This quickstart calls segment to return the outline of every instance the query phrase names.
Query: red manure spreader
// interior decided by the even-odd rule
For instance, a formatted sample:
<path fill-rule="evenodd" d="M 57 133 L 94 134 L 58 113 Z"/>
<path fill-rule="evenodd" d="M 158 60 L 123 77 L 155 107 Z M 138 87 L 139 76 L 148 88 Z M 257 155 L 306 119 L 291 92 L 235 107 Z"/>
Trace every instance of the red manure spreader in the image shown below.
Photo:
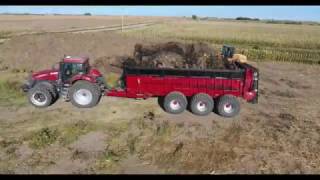
<path fill-rule="evenodd" d="M 238 68 L 232 69 L 181 69 L 159 68 L 131 67 L 125 66 L 121 77 L 119 80 L 122 85 L 116 88 L 109 88 L 100 72 L 89 65 L 89 58 L 85 57 L 72 57 L 68 56 L 63 58 L 59 64 L 59 67 L 32 73 L 27 82 L 22 86 L 24 91 L 28 93 L 29 102 L 35 107 L 42 108 L 52 105 L 58 98 L 62 97 L 65 101 L 69 101 L 75 106 L 81 108 L 89 108 L 98 104 L 102 96 L 109 96 L 142 99 L 146 99 L 152 97 L 157 97 L 160 104 L 167 113 L 178 114 L 189 108 L 192 113 L 202 116 L 214 112 L 224 117 L 232 117 L 238 114 L 240 110 L 240 104 L 238 98 L 242 98 L 251 103 L 258 103 L 258 79 L 259 73 L 257 69 L 249 64 L 235 63 Z"/>

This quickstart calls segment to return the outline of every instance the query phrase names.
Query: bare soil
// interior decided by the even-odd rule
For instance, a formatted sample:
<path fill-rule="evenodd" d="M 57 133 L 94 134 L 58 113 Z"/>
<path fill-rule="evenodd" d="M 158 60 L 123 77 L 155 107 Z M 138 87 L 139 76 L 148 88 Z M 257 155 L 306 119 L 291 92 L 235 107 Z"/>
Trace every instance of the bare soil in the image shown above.
<path fill-rule="evenodd" d="M 65 33 L 61 34 L 27 35 L 29 36 L 14 37 L 0 46 L 0 51 L 2 55 L 0 58 L 1 64 L 3 67 L 7 66 L 9 70 L 17 69 L 21 71 L 24 70 L 28 71 L 32 70 L 34 71 L 51 68 L 52 65 L 60 61 L 63 56 L 66 55 L 76 56 L 83 55 L 89 56 L 94 63 L 94 60 L 104 56 L 117 57 L 115 56 L 131 55 L 133 51 L 134 46 L 139 40 L 113 34 L 109 32 L 95 32 L 97 33 L 74 34 Z M 19 54 L 15 52 L 19 50 Z"/>
<path fill-rule="evenodd" d="M 30 15 L 26 16 L 22 15 L 0 15 L 0 22 L 1 26 L 0 31 L 20 32 L 27 31 L 45 32 L 50 31 L 56 31 L 61 30 L 82 28 L 107 26 L 116 25 L 121 25 L 122 19 L 121 21 L 122 16 L 78 16 L 56 15 L 57 16 L 51 15 L 42 15 L 44 16 L 36 15 Z M 132 16 L 126 16 L 124 19 L 124 24 L 128 24 L 141 23 L 151 21 L 161 21 L 169 19 L 165 17 L 154 17 Z"/>

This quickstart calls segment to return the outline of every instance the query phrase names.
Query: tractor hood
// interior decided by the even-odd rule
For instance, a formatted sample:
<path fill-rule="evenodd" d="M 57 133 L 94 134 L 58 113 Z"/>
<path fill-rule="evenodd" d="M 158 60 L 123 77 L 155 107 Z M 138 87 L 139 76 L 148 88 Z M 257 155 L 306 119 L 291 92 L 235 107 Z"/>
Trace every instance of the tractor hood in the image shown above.
<path fill-rule="evenodd" d="M 90 68 L 89 74 L 94 77 L 98 77 L 102 76 L 102 75 L 99 70 L 94 68 Z"/>
<path fill-rule="evenodd" d="M 47 69 L 49 70 L 44 70 L 32 73 L 32 79 L 37 80 L 58 80 L 58 70 L 54 69 Z"/>

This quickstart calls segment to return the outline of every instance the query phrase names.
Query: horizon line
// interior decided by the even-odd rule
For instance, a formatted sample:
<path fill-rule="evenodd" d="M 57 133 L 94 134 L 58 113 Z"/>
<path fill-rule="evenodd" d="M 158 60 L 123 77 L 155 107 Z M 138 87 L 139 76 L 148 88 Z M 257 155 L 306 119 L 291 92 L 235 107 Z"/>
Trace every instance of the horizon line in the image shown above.
<path fill-rule="evenodd" d="M 180 16 L 178 15 L 174 16 L 170 15 L 166 16 L 162 15 L 132 15 L 134 14 L 128 15 L 129 14 L 124 15 L 120 15 L 104 14 L 98 14 L 100 13 L 94 14 L 89 12 L 76 14 L 62 13 L 33 13 L 23 12 L 25 13 L 2 12 L 0 15 L 61 15 L 80 16 L 131 16 L 150 17 L 178 17 L 183 18 L 188 17 L 192 18 L 193 15 L 189 16 Z M 320 23 L 320 21 L 310 20 L 293 20 L 285 19 L 271 18 L 269 19 L 265 18 L 261 18 L 244 16 L 240 16 L 232 18 L 228 17 L 224 17 L 206 16 L 199 16 L 195 14 L 193 14 L 200 18 L 212 18 L 226 20 L 230 19 L 235 20 L 240 17 L 245 18 L 255 19 L 264 20 L 286 21 L 291 22 L 309 22 Z M 85 15 L 86 13 L 90 13 L 90 15 Z"/>

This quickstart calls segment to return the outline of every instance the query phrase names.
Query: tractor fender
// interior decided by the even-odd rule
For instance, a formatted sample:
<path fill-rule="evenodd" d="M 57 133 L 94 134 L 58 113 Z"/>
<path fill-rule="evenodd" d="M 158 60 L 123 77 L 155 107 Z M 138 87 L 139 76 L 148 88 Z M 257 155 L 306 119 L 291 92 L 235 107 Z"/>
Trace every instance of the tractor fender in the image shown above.
<path fill-rule="evenodd" d="M 76 75 L 71 79 L 71 83 L 73 84 L 78 81 L 81 80 L 87 81 L 91 83 L 96 83 L 96 78 L 92 77 L 93 76 L 84 75 L 78 74 L 80 75 Z"/>

